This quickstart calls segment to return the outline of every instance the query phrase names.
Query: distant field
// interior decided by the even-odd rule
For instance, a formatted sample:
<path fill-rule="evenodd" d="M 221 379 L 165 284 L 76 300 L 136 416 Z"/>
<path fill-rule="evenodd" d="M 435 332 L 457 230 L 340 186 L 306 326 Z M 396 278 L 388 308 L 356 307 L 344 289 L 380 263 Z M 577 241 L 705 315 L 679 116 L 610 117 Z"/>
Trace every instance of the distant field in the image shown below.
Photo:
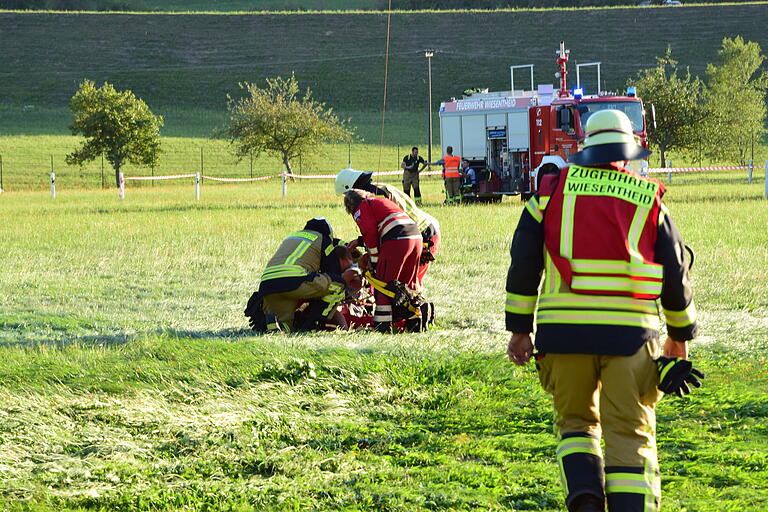
<path fill-rule="evenodd" d="M 443 208 L 440 180 L 429 180 L 424 187 L 426 209 L 441 221 L 444 237 L 442 250 L 427 277 L 428 296 L 437 304 L 438 326 L 425 334 L 388 336 L 367 332 L 258 337 L 248 332 L 242 310 L 267 259 L 281 239 L 316 214 L 330 218 L 341 237 L 352 238 L 357 230 L 327 181 L 289 185 L 288 200 L 280 201 L 279 183 L 205 187 L 201 202 L 195 202 L 191 182 L 156 188 L 130 186 L 125 201 L 118 200 L 114 191 L 63 190 L 55 201 L 42 191 L 0 194 L 0 509 L 16 512 L 172 512 L 337 510 L 356 511 L 562 511 L 551 401 L 540 388 L 533 367 L 515 368 L 504 357 L 503 288 L 511 236 L 523 205 L 515 199 L 495 205 Z M 713 176 L 676 176 L 667 195 L 670 211 L 699 258 L 691 274 L 702 323 L 701 337 L 692 346 L 692 359 L 707 375 L 703 387 L 684 400 L 665 398 L 657 411 L 664 512 L 762 511 L 768 509 L 768 358 L 768 214 L 761 181 L 748 186 L 742 172 Z"/>
<path fill-rule="evenodd" d="M 167 0 L 145 0 L 141 2 L 150 9 L 164 11 L 213 11 L 226 12 L 268 10 L 370 10 L 382 7 L 386 0 L 211 0 L 193 0 L 189 1 Z"/>
<path fill-rule="evenodd" d="M 120 88 L 131 89 L 155 110 L 168 116 L 168 132 L 181 136 L 200 136 L 199 123 L 186 124 L 175 112 L 196 111 L 212 129 L 223 115 L 227 94 L 237 95 L 239 81 L 260 82 L 264 77 L 296 73 L 301 85 L 311 87 L 318 97 L 343 114 L 381 109 L 383 91 L 384 51 L 387 17 L 383 14 L 217 15 L 0 13 L 0 43 L 4 56 L 0 77 L 0 134 L 25 134 L 23 116 L 40 108 L 61 117 L 52 133 L 66 133 L 66 105 L 81 80 L 110 81 Z M 639 68 L 648 67 L 670 44 L 676 58 L 699 74 L 714 57 L 724 35 L 741 35 L 768 48 L 768 34 L 762 25 L 768 3 L 761 4 L 642 9 L 612 9 L 449 13 L 397 13 L 392 15 L 388 107 L 396 115 L 410 116 L 422 131 L 426 117 L 426 48 L 437 49 L 433 63 L 433 98 L 436 105 L 472 86 L 509 89 L 509 65 L 534 63 L 537 83 L 554 83 L 554 52 L 562 38 L 571 50 L 571 79 L 575 62 L 603 61 L 604 88 L 619 89 Z M 411 134 L 387 140 L 392 144 L 409 144 Z M 583 76 L 588 91 L 597 89 L 593 77 Z"/>
<path fill-rule="evenodd" d="M 17 136 L 13 137 L 0 137 L 0 154 L 2 158 L 4 188 L 9 191 L 48 188 L 50 181 L 49 176 L 52 169 L 56 173 L 58 186 L 62 189 L 102 188 L 102 161 L 98 159 L 81 167 L 66 165 L 64 157 L 76 147 L 78 141 L 72 136 Z M 182 174 L 201 172 L 206 175 L 222 178 L 227 178 L 273 175 L 283 172 L 283 165 L 279 159 L 264 155 L 237 161 L 224 141 L 201 138 L 165 138 L 158 166 L 153 169 L 126 164 L 123 169 L 126 176 Z M 353 167 L 363 170 L 396 170 L 405 154 L 409 152 L 411 146 L 385 146 L 380 149 L 376 144 L 356 144 L 351 146 L 343 145 L 328 145 L 311 155 L 298 159 L 292 164 L 294 172 L 307 174 L 335 173 L 347 166 L 350 159 Z M 107 187 L 114 187 L 114 173 L 108 162 L 104 162 L 104 182 Z M 155 186 L 145 183 L 138 186 Z M 432 147 L 438 153 L 440 148 Z M 422 153 L 428 154 L 425 147 Z"/>

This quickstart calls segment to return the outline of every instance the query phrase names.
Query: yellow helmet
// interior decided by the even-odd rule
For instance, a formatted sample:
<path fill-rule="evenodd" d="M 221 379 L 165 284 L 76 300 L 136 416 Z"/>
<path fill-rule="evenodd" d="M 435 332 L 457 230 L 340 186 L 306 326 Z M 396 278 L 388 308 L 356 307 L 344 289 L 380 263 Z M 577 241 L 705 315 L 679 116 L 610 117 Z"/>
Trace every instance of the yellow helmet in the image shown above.
<path fill-rule="evenodd" d="M 569 157 L 570 162 L 579 165 L 588 165 L 607 164 L 615 161 L 634 160 L 646 158 L 650 155 L 650 151 L 637 144 L 632 128 L 631 122 L 625 113 L 618 110 L 609 109 L 596 112 L 590 115 L 584 128 L 586 137 L 584 141 L 583 150 L 574 154 Z"/>

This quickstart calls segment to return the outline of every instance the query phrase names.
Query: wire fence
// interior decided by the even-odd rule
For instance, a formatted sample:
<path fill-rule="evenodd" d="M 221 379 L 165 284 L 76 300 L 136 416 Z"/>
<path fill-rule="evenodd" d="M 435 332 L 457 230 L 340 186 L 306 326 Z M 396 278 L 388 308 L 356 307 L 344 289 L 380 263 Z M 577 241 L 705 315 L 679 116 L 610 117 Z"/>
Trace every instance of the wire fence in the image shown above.
<path fill-rule="evenodd" d="M 66 164 L 66 152 L 56 152 L 6 151 L 0 154 L 0 188 L 6 191 L 19 190 L 44 190 L 49 186 L 50 174 L 55 173 L 59 185 L 71 189 L 100 189 L 114 188 L 118 185 L 116 173 L 106 158 L 102 157 L 79 166 Z M 277 158 L 254 154 L 241 158 L 236 157 L 226 144 L 212 144 L 204 146 L 196 146 L 176 144 L 165 149 L 161 154 L 157 165 L 153 167 L 136 166 L 129 163 L 120 167 L 126 176 L 145 177 L 199 173 L 210 178 L 247 179 L 280 174 L 284 171 L 284 165 Z M 411 148 L 399 145 L 386 148 L 382 161 L 382 169 L 378 169 L 378 147 L 365 144 L 331 145 L 321 153 L 301 156 L 291 162 L 293 174 L 306 175 L 335 172 L 350 166 L 365 170 L 389 170 L 399 168 L 403 157 Z M 147 180 L 137 186 L 159 186 L 160 182 L 153 180 Z"/>

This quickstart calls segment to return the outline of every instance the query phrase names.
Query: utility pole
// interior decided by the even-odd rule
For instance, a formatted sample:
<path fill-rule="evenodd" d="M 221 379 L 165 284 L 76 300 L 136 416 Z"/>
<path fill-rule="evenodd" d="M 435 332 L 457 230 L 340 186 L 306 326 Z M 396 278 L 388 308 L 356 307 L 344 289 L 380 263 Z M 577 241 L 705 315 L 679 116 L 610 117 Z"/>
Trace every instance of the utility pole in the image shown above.
<path fill-rule="evenodd" d="M 425 50 L 425 56 L 427 60 L 428 68 L 428 110 L 427 108 L 428 115 L 428 161 L 432 163 L 432 133 L 433 129 L 432 122 L 432 84 L 431 63 L 431 59 L 434 54 L 434 50 Z"/>

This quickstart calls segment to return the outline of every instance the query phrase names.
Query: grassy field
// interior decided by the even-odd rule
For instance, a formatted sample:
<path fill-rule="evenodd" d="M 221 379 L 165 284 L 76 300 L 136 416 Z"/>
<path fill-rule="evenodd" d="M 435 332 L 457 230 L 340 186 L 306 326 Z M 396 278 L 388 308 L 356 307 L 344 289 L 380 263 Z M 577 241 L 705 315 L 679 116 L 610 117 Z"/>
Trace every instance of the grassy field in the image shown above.
<path fill-rule="evenodd" d="M 5 55 L 0 75 L 0 135 L 23 135 L 51 128 L 46 134 L 66 134 L 69 117 L 66 107 L 79 82 L 86 78 L 132 90 L 157 112 L 168 117 L 166 132 L 174 136 L 200 136 L 209 134 L 223 116 L 227 94 L 237 95 L 239 81 L 260 82 L 264 77 L 295 73 L 302 86 L 307 86 L 342 114 L 379 111 L 382 101 L 387 16 L 381 13 L 359 14 L 212 14 L 184 15 L 150 14 L 24 13 L 0 12 L 0 43 Z M 701 74 L 715 56 L 724 35 L 740 35 L 768 49 L 768 37 L 759 20 L 764 19 L 768 3 L 645 9 L 641 8 L 450 13 L 422 12 L 393 14 L 390 51 L 388 109 L 422 131 L 426 123 L 426 63 L 422 50 L 433 47 L 433 98 L 436 105 L 472 86 L 501 90 L 509 88 L 508 65 L 534 63 L 537 83 L 554 83 L 554 51 L 563 38 L 571 50 L 571 73 L 576 62 L 602 61 L 605 88 L 619 90 L 638 69 L 652 65 L 669 44 L 680 63 Z M 410 133 L 389 135 L 388 144 L 412 144 Z M 585 73 L 584 82 L 588 92 L 595 89 L 594 78 Z"/>
<path fill-rule="evenodd" d="M 208 12 L 227 12 L 289 10 L 370 10 L 382 7 L 383 1 L 371 0 L 213 0 L 193 0 L 184 2 L 176 0 L 145 0 L 141 3 L 152 10 L 191 12 L 201 11 Z"/>
<path fill-rule="evenodd" d="M 98 159 L 82 166 L 67 166 L 64 156 L 73 151 L 81 142 L 77 137 L 63 135 L 0 136 L 0 160 L 2 164 L 2 186 L 6 191 L 45 190 L 50 186 L 50 171 L 56 172 L 57 188 L 68 192 L 80 189 L 108 188 L 114 186 L 114 173 L 109 164 Z M 127 165 L 122 168 L 126 176 L 140 176 L 200 173 L 207 176 L 223 178 L 237 178 L 271 176 L 283 172 L 283 166 L 278 158 L 263 155 L 237 161 L 225 141 L 201 137 L 165 137 L 162 142 L 163 151 L 156 169 Z M 326 145 L 293 162 L 293 170 L 300 174 L 322 174 L 335 173 L 351 164 L 356 170 L 397 170 L 403 156 L 410 151 L 411 143 L 379 145 L 375 143 L 358 142 L 350 145 Z M 418 143 L 422 155 L 427 158 L 427 146 L 418 142 L 423 135 L 406 123 L 393 124 L 387 129 L 396 133 L 413 132 L 410 140 Z M 755 164 L 754 175 L 759 181 L 764 175 L 764 164 L 768 156 L 768 147 L 760 145 L 755 148 Z M 696 155 L 671 152 L 667 157 L 677 167 L 701 165 Z M 154 187 L 172 185 L 176 182 L 145 182 L 132 185 L 139 187 Z M 433 159 L 437 159 L 440 153 L 439 138 L 434 138 Z M 706 162 L 702 165 L 734 165 L 734 162 Z M 659 165 L 658 157 L 655 153 L 650 159 L 651 166 Z M 370 134 L 378 128 L 368 125 Z M 741 173 L 742 180 L 747 171 Z"/>
<path fill-rule="evenodd" d="M 365 332 L 256 337 L 248 332 L 241 308 L 256 285 L 261 268 L 282 237 L 313 215 L 328 216 L 342 237 L 354 236 L 354 225 L 332 194 L 331 183 L 290 184 L 288 200 L 280 202 L 278 182 L 205 188 L 198 204 L 190 185 L 130 189 L 122 202 L 113 191 L 62 191 L 56 201 L 36 191 L 0 194 L 0 390 L 0 509 L 68 511 L 357 510 L 561 510 L 551 406 L 531 367 L 515 368 L 504 358 L 503 286 L 511 234 L 522 207 L 514 200 L 497 205 L 442 208 L 439 180 L 426 181 L 427 207 L 443 223 L 444 247 L 427 280 L 428 296 L 438 304 L 438 326 L 426 334 L 389 337 Z M 673 216 L 698 256 L 692 275 L 702 322 L 702 336 L 692 347 L 695 362 L 708 374 L 703 388 L 684 400 L 664 399 L 659 409 L 659 438 L 665 512 L 752 511 L 768 509 L 768 356 L 768 217 L 761 179 L 748 186 L 741 172 L 711 177 L 676 176 L 666 197 Z"/>

